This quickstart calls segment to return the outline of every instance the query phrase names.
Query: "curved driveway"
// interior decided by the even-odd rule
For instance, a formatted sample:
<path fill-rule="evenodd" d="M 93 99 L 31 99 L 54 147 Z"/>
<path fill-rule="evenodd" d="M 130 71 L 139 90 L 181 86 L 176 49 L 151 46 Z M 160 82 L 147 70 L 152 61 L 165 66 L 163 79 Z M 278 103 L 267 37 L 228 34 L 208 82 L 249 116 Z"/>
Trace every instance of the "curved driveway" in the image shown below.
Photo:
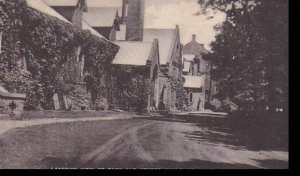
<path fill-rule="evenodd" d="M 15 129 L 7 132 L 0 136 L 0 153 L 1 157 L 0 164 L 0 168 L 55 168 L 59 167 L 76 168 L 197 168 L 201 169 L 236 168 L 283 168 L 287 167 L 288 157 L 288 152 L 284 151 L 249 150 L 245 147 L 236 145 L 230 145 L 213 138 L 208 140 L 207 136 L 221 136 L 229 139 L 235 137 L 229 134 L 213 129 L 200 127 L 193 123 L 189 123 L 179 118 L 175 119 L 157 118 L 147 119 L 143 119 L 129 119 L 106 121 L 98 121 L 56 124 Z M 266 165 L 269 161 L 272 164 Z"/>

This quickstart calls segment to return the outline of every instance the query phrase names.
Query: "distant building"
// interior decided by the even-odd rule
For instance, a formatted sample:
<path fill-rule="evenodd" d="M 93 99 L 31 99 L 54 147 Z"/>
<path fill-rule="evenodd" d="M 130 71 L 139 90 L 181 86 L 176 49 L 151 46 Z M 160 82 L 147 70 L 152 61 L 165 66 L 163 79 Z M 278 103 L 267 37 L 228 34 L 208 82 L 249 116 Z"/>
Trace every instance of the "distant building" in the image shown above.
<path fill-rule="evenodd" d="M 205 101 L 204 84 L 204 76 L 200 76 L 184 75 L 183 77 L 185 82 L 184 85 L 184 87 L 187 93 L 188 99 L 188 105 L 187 110 L 194 111 L 204 110 Z"/>
<path fill-rule="evenodd" d="M 197 42 L 196 39 L 196 35 L 192 35 L 192 41 L 183 46 L 183 74 L 187 76 L 191 76 L 200 77 L 203 79 L 203 85 L 200 85 L 202 86 L 197 88 L 203 92 L 201 95 L 201 100 L 205 100 L 205 105 L 201 107 L 204 109 L 209 108 L 209 104 L 211 103 L 212 99 L 212 95 L 216 94 L 217 90 L 216 89 L 216 84 L 215 82 L 211 80 L 211 71 L 213 67 L 212 62 L 205 57 L 210 52 L 206 49 L 205 49 L 204 45 Z M 190 77 L 186 77 L 187 81 L 192 78 Z M 194 102 L 192 103 L 196 104 L 199 102 Z M 186 90 L 189 87 L 185 87 Z M 200 110 L 197 107 L 196 110 Z M 196 105 L 192 106 L 195 107 Z"/>

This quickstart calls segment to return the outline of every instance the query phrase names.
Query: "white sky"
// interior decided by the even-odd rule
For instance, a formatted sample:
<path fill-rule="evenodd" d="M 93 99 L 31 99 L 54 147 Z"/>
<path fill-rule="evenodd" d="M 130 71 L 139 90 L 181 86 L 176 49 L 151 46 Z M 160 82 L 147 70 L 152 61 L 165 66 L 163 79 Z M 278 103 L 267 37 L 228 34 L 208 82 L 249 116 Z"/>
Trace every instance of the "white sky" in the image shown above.
<path fill-rule="evenodd" d="M 216 14 L 216 16 L 212 19 L 208 20 L 206 16 L 202 15 L 198 16 L 194 15 L 196 13 L 200 11 L 200 6 L 197 2 L 199 0 L 145 0 L 145 28 L 175 28 L 175 25 L 178 24 L 180 28 L 181 36 L 181 40 L 183 44 L 188 43 L 191 39 L 192 34 L 197 34 L 197 42 L 205 44 L 206 48 L 210 50 L 209 44 L 215 40 L 215 31 L 213 30 L 213 26 L 225 20 L 225 15 L 220 13 Z M 87 0 L 87 2 L 89 7 L 98 6 L 119 6 L 122 4 L 122 0 Z M 56 3 L 65 4 L 65 5 L 69 3 L 73 4 L 77 2 L 77 0 L 43 0 L 49 3 Z"/>
<path fill-rule="evenodd" d="M 199 0 L 145 0 L 145 28 L 174 28 L 177 23 L 180 27 L 181 35 L 181 40 L 183 44 L 190 42 L 193 34 L 197 34 L 197 42 L 205 44 L 206 48 L 210 50 L 209 43 L 215 40 L 216 33 L 213 29 L 213 26 L 224 21 L 225 15 L 221 13 L 217 13 L 213 19 L 208 20 L 206 16 L 202 15 L 198 16 L 194 15 L 196 13 L 200 11 L 200 6 L 197 2 Z"/>

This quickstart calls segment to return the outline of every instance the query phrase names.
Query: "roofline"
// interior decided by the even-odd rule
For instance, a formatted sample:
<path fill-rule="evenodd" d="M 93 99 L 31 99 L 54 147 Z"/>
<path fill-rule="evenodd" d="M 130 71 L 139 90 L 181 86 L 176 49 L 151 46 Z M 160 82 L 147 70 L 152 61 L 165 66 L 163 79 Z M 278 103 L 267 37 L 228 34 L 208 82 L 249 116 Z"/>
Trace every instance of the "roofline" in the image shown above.
<path fill-rule="evenodd" d="M 119 11 L 120 7 L 116 7 L 118 6 L 114 7 L 109 6 L 107 7 L 102 6 L 96 7 L 98 6 L 91 6 L 93 7 L 88 7 L 88 9 L 118 9 Z"/>
<path fill-rule="evenodd" d="M 158 56 L 158 64 L 157 64 L 159 67 L 160 70 L 160 60 L 159 45 L 159 41 L 156 37 L 151 43 L 152 43 L 152 46 L 150 52 L 154 49 L 155 45 L 156 47 L 156 48 Z M 150 53 L 146 62 L 146 64 L 151 64 L 152 62 L 151 58 L 149 57 L 151 57 L 151 53 Z"/>
<path fill-rule="evenodd" d="M 180 38 L 179 27 L 177 24 L 174 30 L 175 30 L 175 31 L 173 35 L 172 44 L 172 49 L 173 50 L 169 51 L 168 58 L 166 62 L 166 65 L 169 65 L 170 64 L 170 60 L 172 56 L 173 51 L 175 46 L 174 47 L 176 38 L 177 35 L 180 42 Z"/>
<path fill-rule="evenodd" d="M 130 41 L 122 40 L 118 40 L 120 41 L 116 41 L 112 43 L 144 43 L 151 44 L 154 42 L 150 42 L 136 41 Z"/>
<path fill-rule="evenodd" d="M 144 30 L 176 30 L 176 28 L 144 28 Z"/>

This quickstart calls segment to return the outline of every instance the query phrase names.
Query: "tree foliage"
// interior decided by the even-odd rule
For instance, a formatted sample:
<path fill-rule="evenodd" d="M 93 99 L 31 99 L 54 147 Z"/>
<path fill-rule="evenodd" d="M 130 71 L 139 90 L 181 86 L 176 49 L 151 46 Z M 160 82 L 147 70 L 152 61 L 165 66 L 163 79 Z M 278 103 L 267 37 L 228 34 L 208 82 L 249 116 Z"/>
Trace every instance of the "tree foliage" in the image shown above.
<path fill-rule="evenodd" d="M 268 107 L 273 109 L 277 107 L 283 107 L 287 110 L 288 92 L 288 2 L 283 0 L 199 0 L 205 10 L 209 8 L 225 12 L 227 16 L 225 23 L 215 27 L 219 33 L 216 37 L 216 41 L 212 42 L 212 53 L 209 57 L 213 59 L 217 68 L 213 73 L 213 78 L 219 81 L 220 92 L 217 96 L 222 99 L 228 97 L 236 101 L 243 110 L 248 111 L 260 111 Z"/>

